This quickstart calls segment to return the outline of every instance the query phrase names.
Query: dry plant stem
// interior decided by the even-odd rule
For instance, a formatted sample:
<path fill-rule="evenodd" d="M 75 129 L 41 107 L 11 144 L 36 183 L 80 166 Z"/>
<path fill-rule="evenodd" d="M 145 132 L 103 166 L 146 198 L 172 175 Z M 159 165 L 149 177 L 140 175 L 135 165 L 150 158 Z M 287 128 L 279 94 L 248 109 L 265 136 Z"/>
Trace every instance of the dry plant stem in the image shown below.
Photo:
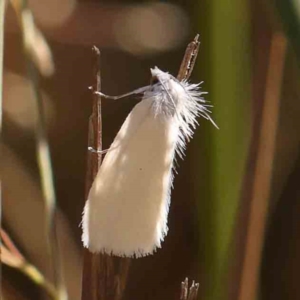
<path fill-rule="evenodd" d="M 43 275 L 37 268 L 29 263 L 25 260 L 20 261 L 19 257 L 14 257 L 12 253 L 10 253 L 8 249 L 3 246 L 0 246 L 1 252 L 1 257 L 2 255 L 1 261 L 2 263 L 7 265 L 18 270 L 24 274 L 26 276 L 33 282 L 46 291 L 49 296 L 53 299 L 59 299 L 58 294 L 55 288 Z M 9 258 L 10 263 L 7 262 L 7 258 Z"/>
<path fill-rule="evenodd" d="M 84 249 L 84 260 L 82 286 L 82 300 L 120 300 L 125 289 L 127 277 L 131 259 L 111 256 L 104 254 L 93 254 Z M 101 151 L 102 147 L 101 100 L 99 95 L 94 93 L 93 106 L 92 114 L 89 120 L 89 129 L 88 146 L 96 150 Z M 181 80 L 189 78 L 194 66 L 199 48 L 198 34 L 193 41 L 188 45 L 177 78 Z M 93 182 L 101 163 L 101 153 L 88 151 L 86 185 L 86 200 Z M 93 47 L 96 59 L 95 62 L 95 82 L 93 91 L 101 92 L 100 56 L 100 51 L 95 47 Z"/>
<path fill-rule="evenodd" d="M 2 132 L 2 102 L 3 84 L 3 65 L 4 47 L 4 25 L 5 13 L 6 1 L 4 0 L 0 0 L 0 135 Z M 2 196 L 1 194 L 0 197 Z"/>
<path fill-rule="evenodd" d="M 43 275 L 36 267 L 32 265 L 27 262 L 23 262 L 25 263 L 20 267 L 20 271 L 30 278 L 36 284 L 44 289 L 52 299 L 60 299 L 56 290 L 54 286 L 48 281 L 46 279 Z"/>
<path fill-rule="evenodd" d="M 10 2 L 15 11 L 19 24 L 22 29 L 23 41 L 23 46 L 26 51 L 27 55 L 34 64 L 39 71 L 42 76 L 50 76 L 54 74 L 55 69 L 52 57 L 51 51 L 42 33 L 39 29 L 35 24 L 33 15 L 27 4 L 27 0 L 10 0 Z"/>
<path fill-rule="evenodd" d="M 114 300 L 121 299 L 124 291 L 130 262 L 130 258 L 123 258 L 115 257 L 104 254 L 93 254 L 85 249 L 84 252 L 84 261 L 82 283 L 82 300 Z M 86 182 L 86 200 L 95 176 L 96 176 L 101 163 L 101 159 L 102 141 L 101 99 L 101 97 L 97 94 L 93 93 L 93 105 L 92 114 L 89 120 L 89 127 L 88 146 L 98 151 L 93 152 L 88 151 L 87 171 Z M 93 91 L 101 91 L 100 55 L 99 49 L 94 46 L 93 49 L 95 56 L 95 81 Z"/>
<path fill-rule="evenodd" d="M 1 241 L 13 255 L 21 259 L 24 259 L 23 255 L 22 255 L 13 242 L 9 236 L 3 228 L 0 229 Z"/>
<path fill-rule="evenodd" d="M 37 112 L 36 137 L 37 157 L 38 163 L 42 186 L 42 191 L 46 206 L 46 226 L 49 249 L 49 253 L 51 258 L 54 274 L 55 285 L 57 288 L 59 300 L 64 300 L 68 298 L 64 282 L 62 271 L 61 256 L 57 234 L 56 225 L 56 200 L 53 177 L 53 173 L 50 154 L 50 150 L 46 132 L 46 128 L 45 115 L 42 98 L 38 84 L 38 73 L 32 61 L 27 56 L 28 73 L 34 98 L 36 102 Z"/>
<path fill-rule="evenodd" d="M 184 280 L 181 284 L 181 291 L 180 300 L 187 300 L 188 294 L 188 278 L 186 278 L 185 281 Z"/>
<path fill-rule="evenodd" d="M 91 171 L 91 175 L 87 179 L 86 196 L 87 196 L 90 188 L 95 177 L 96 176 L 101 163 L 102 157 L 101 153 L 99 153 L 102 149 L 102 126 L 101 103 L 101 98 L 98 94 L 94 94 L 92 114 L 89 121 L 89 138 L 88 145 L 94 149 L 98 151 L 98 153 L 92 153 L 90 152 L 92 157 L 91 161 L 92 163 L 90 167 Z M 98 48 L 94 46 L 93 50 L 95 54 L 95 91 L 101 91 L 101 84 L 100 61 L 100 52 Z"/>
<path fill-rule="evenodd" d="M 3 94 L 3 67 L 4 47 L 4 23 L 5 15 L 6 1 L 4 0 L 0 0 L 0 139 L 2 139 L 2 124 L 3 104 L 3 98 L 2 100 Z M 0 203 L 2 200 L 2 181 L 0 181 Z M 1 215 L 0 217 L 0 227 L 1 225 Z"/>
<path fill-rule="evenodd" d="M 49 282 L 47 280 L 39 270 L 34 266 L 27 262 L 24 257 L 15 245 L 7 233 L 1 228 L 1 238 L 3 243 L 0 247 L 1 251 L 1 262 L 9 266 L 17 269 L 24 274 L 31 280 L 35 283 L 43 288 L 48 294 L 53 299 L 57 299 L 57 292 L 54 286 Z"/>
<path fill-rule="evenodd" d="M 191 286 L 189 290 L 189 293 L 188 300 L 196 300 L 197 298 L 199 286 L 199 284 L 194 282 L 195 281 L 193 281 Z"/>
<path fill-rule="evenodd" d="M 282 33 L 275 33 L 272 38 L 270 51 L 264 103 L 263 105 L 262 120 L 258 146 L 258 154 L 255 168 L 254 181 L 252 189 L 252 197 L 250 211 L 249 222 L 247 232 L 245 254 L 238 300 L 252 300 L 256 299 L 257 288 L 263 243 L 265 231 L 270 192 L 270 186 L 272 178 L 272 168 L 275 151 L 275 146 L 279 114 L 279 109 L 282 81 L 286 50 L 286 40 Z"/>
<path fill-rule="evenodd" d="M 194 67 L 198 53 L 200 44 L 199 40 L 199 34 L 197 34 L 192 42 L 187 46 L 185 54 L 181 64 L 177 78 L 179 80 L 188 80 L 190 77 Z"/>
<path fill-rule="evenodd" d="M 181 291 L 180 300 L 195 300 L 197 299 L 199 284 L 192 281 L 192 284 L 189 289 L 188 280 L 188 278 L 186 278 L 184 282 L 181 283 Z"/>
<path fill-rule="evenodd" d="M 36 127 L 36 137 L 37 159 L 41 181 L 43 198 L 45 202 L 45 216 L 46 237 L 48 241 L 49 253 L 52 264 L 54 276 L 55 285 L 57 289 L 57 295 L 56 299 L 63 300 L 68 299 L 66 288 L 64 283 L 59 245 L 56 229 L 56 200 L 53 177 L 53 173 L 49 145 L 46 132 L 46 128 L 45 115 L 43 105 L 43 101 L 39 87 L 39 77 L 37 59 L 36 61 L 32 55 L 32 49 L 35 49 L 36 55 L 40 49 L 41 53 L 46 48 L 41 49 L 34 46 L 35 40 L 39 36 L 31 34 L 34 32 L 38 32 L 38 30 L 35 26 L 33 20 L 24 22 L 24 16 L 28 16 L 29 10 L 26 0 L 11 0 L 11 4 L 15 10 L 17 16 L 21 27 L 24 52 L 27 65 L 28 75 L 33 98 L 36 103 L 37 114 Z M 40 32 L 39 37 L 42 38 L 42 34 Z M 28 40 L 28 36 L 30 36 L 31 40 Z"/>

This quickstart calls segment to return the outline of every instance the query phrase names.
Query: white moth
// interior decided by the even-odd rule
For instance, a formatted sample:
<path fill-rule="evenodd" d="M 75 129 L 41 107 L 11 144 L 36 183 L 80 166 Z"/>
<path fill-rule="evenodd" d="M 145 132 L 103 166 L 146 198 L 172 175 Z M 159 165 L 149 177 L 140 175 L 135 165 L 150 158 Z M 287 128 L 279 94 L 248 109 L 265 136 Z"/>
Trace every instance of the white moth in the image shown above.
<path fill-rule="evenodd" d="M 142 101 L 134 107 L 122 126 L 106 155 L 90 190 L 83 214 L 82 226 L 83 230 L 82 239 L 84 246 L 94 253 L 105 253 L 118 256 L 135 257 L 145 256 L 154 252 L 161 244 L 168 231 L 167 223 L 173 175 L 175 153 L 183 158 L 186 143 L 192 136 L 197 123 L 196 116 L 201 116 L 209 120 L 216 126 L 209 115 L 208 107 L 201 96 L 203 92 L 199 91 L 199 84 L 190 84 L 186 81 L 179 81 L 171 75 L 162 71 L 156 67 L 151 70 L 153 84 L 125 95 L 143 93 Z"/>

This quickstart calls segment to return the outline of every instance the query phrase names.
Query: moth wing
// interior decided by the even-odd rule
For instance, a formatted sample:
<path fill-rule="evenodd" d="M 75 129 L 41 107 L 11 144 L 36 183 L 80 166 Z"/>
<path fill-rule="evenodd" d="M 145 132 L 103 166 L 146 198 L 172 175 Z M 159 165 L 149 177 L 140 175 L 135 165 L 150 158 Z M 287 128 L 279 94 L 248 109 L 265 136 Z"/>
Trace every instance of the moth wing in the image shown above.
<path fill-rule="evenodd" d="M 167 232 L 167 218 L 169 207 L 172 170 L 175 148 L 179 130 L 175 122 L 166 117 L 155 116 L 151 107 L 153 99 L 144 99 L 136 105 L 125 121 L 105 157 L 91 188 L 85 207 L 83 217 L 83 244 L 93 252 L 104 252 L 120 256 L 143 256 L 152 253 L 156 248 L 161 246 L 161 242 Z"/>

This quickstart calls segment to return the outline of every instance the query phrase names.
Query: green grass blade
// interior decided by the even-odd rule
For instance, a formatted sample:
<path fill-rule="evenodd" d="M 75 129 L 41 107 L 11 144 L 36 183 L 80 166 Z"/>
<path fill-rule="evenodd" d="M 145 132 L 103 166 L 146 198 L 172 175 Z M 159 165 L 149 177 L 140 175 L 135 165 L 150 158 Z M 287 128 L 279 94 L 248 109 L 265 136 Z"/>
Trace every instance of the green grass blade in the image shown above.
<path fill-rule="evenodd" d="M 205 16 L 206 20 L 202 21 L 205 25 L 206 32 L 200 35 L 205 37 L 201 42 L 205 50 L 200 49 L 200 55 L 206 67 L 199 63 L 199 71 L 205 69 L 208 73 L 206 77 L 205 86 L 209 93 L 207 100 L 211 101 L 213 106 L 213 117 L 220 129 L 216 130 L 210 123 L 204 136 L 198 138 L 198 144 L 204 144 L 204 154 L 199 158 L 198 169 L 202 169 L 202 177 L 198 179 L 200 183 L 198 189 L 200 229 L 200 251 L 204 253 L 199 264 L 204 278 L 205 300 L 226 300 L 228 271 L 231 249 L 230 249 L 237 211 L 249 140 L 250 118 L 250 63 L 249 42 L 250 34 L 248 1 L 235 0 L 230 2 L 214 0 L 206 3 Z M 202 2 L 200 12 L 205 11 Z"/>

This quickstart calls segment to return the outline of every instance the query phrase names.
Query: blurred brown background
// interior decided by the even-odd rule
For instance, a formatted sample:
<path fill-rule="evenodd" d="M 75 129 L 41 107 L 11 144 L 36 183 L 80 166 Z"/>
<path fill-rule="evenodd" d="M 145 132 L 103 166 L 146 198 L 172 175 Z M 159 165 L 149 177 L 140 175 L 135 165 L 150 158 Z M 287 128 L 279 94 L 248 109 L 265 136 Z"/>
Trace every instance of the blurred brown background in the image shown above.
<path fill-rule="evenodd" d="M 51 49 L 55 66 L 55 74 L 48 78 L 41 78 L 40 86 L 45 106 L 59 211 L 58 232 L 62 244 L 63 262 L 70 299 L 80 299 L 82 263 L 82 251 L 80 222 L 84 201 L 88 122 L 92 104 L 92 96 L 88 88 L 93 82 L 93 62 L 92 45 L 99 46 L 101 54 L 102 91 L 109 95 L 117 95 L 148 84 L 150 79 L 150 68 L 156 66 L 176 76 L 187 44 L 199 33 L 201 42 L 199 55 L 191 82 L 204 81 L 202 88 L 210 93 L 205 98 L 213 104 L 213 117 L 221 130 L 216 130 L 203 119 L 187 150 L 185 160 L 179 162 L 178 173 L 175 178 L 169 217 L 169 232 L 162 247 L 155 255 L 132 261 L 124 299 L 179 299 L 181 281 L 188 277 L 200 283 L 199 299 L 242 299 L 240 292 L 244 276 L 247 248 L 254 246 L 247 239 L 253 216 L 251 208 L 261 213 L 259 234 L 263 234 L 263 242 L 258 251 L 261 259 L 253 259 L 253 265 L 258 264 L 257 283 L 258 292 L 254 299 L 299 299 L 300 241 L 298 234 L 300 227 L 300 193 L 299 182 L 300 168 L 299 145 L 300 114 L 298 12 L 299 1 L 224 1 L 220 0 L 206 1 L 121 1 L 29 0 L 28 4 L 32 11 L 37 25 L 47 40 Z M 2 154 L 3 204 L 3 226 L 26 258 L 51 280 L 52 273 L 44 233 L 44 208 L 36 159 L 34 127 L 36 114 L 29 86 L 20 31 L 13 9 L 8 5 L 5 19 Z M 4 299 L 44 299 L 45 295 L 40 288 L 16 270 L 3 265 L 2 290 Z M 265 146 L 259 142 L 264 122 L 263 110 L 268 99 L 277 96 L 272 79 L 275 72 L 279 83 L 278 102 L 271 102 L 278 110 L 278 119 L 268 121 L 270 130 L 265 139 L 267 145 L 269 134 L 275 136 L 275 153 L 271 148 L 271 173 L 257 173 L 258 158 Z M 108 148 L 125 118 L 138 99 L 127 99 L 114 102 L 103 100 L 103 150 Z M 265 207 L 254 206 L 253 185 L 260 177 Z M 277 51 L 283 54 L 276 57 Z M 284 66 L 282 70 L 276 64 Z"/>

